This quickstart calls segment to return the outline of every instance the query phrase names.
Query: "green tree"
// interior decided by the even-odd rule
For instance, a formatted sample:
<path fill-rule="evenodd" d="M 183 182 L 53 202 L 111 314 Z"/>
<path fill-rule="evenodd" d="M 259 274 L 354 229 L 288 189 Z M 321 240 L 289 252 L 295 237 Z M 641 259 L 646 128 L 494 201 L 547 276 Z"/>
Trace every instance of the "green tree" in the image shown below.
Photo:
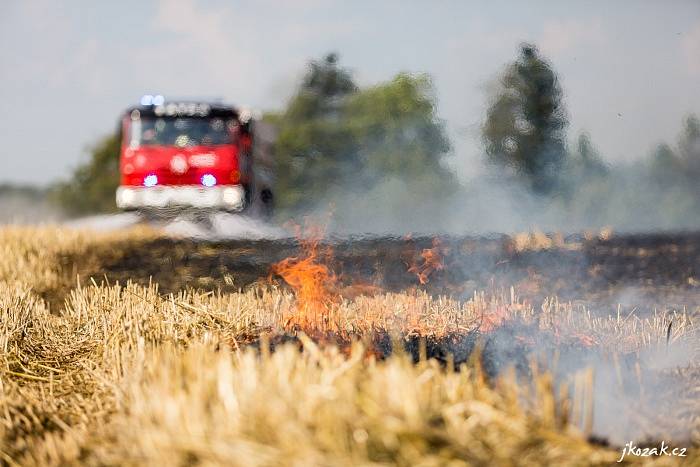
<path fill-rule="evenodd" d="M 364 172 L 361 178 L 365 184 L 372 185 L 385 178 L 394 177 L 408 181 L 417 189 L 422 189 L 425 195 L 430 192 L 445 193 L 455 188 L 456 183 L 452 174 L 443 166 L 443 159 L 449 153 L 451 146 L 443 125 L 435 113 L 434 92 L 431 81 L 427 75 L 412 76 L 403 72 L 392 80 L 361 91 L 348 100 L 344 116 L 357 143 L 360 165 Z"/>
<path fill-rule="evenodd" d="M 488 109 L 486 121 L 483 127 L 483 138 L 489 160 L 496 165 L 509 167 L 524 175 L 534 191 L 547 194 L 557 187 L 558 178 L 566 156 L 565 144 L 567 121 L 566 114 L 562 101 L 562 91 L 556 75 L 551 66 L 538 52 L 535 46 L 528 44 L 522 44 L 520 50 L 520 57 L 507 67 L 500 79 L 497 94 Z"/>
<path fill-rule="evenodd" d="M 357 167 L 354 158 L 357 151 L 352 136 L 347 128 L 341 124 L 341 115 L 345 100 L 358 90 L 349 71 L 339 66 L 337 54 L 330 53 L 322 61 L 312 61 L 299 89 L 284 111 L 278 114 L 267 114 L 266 119 L 277 126 L 278 134 L 275 150 L 277 164 L 276 197 L 279 207 L 301 209 L 315 201 L 315 197 L 326 192 L 347 171 Z"/>
<path fill-rule="evenodd" d="M 311 61 L 309 65 L 309 69 L 303 80 L 302 89 L 302 93 L 327 99 L 342 96 L 353 93 L 357 91 L 357 87 L 352 79 L 351 74 L 348 70 L 338 66 L 339 57 L 337 53 L 329 53 L 320 61 Z"/>
<path fill-rule="evenodd" d="M 410 180 L 415 187 L 426 191 L 454 187 L 456 183 L 451 175 L 441 164 L 442 157 L 449 152 L 450 146 L 442 124 L 436 117 L 432 85 L 426 76 L 414 77 L 401 73 L 392 81 L 361 90 L 353 82 L 349 71 L 339 66 L 337 56 L 333 53 L 320 62 L 312 62 L 299 90 L 282 113 L 266 115 L 266 119 L 278 127 L 278 137 L 275 149 L 278 175 L 276 185 L 278 205 L 293 212 L 302 210 L 316 204 L 331 192 L 344 188 L 367 189 L 390 177 Z"/>
<path fill-rule="evenodd" d="M 60 184 L 56 187 L 54 196 L 65 211 L 74 214 L 83 214 L 116 211 L 115 194 L 119 181 L 119 161 L 120 135 L 116 132 L 103 138 L 89 150 L 89 159 L 75 169 L 70 179 L 66 182 Z"/>

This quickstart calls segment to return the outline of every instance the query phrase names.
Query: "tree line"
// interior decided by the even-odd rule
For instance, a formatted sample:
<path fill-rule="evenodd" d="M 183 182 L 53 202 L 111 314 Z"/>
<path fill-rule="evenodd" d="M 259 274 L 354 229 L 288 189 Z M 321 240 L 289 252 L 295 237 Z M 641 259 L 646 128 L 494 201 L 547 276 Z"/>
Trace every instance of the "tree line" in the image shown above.
<path fill-rule="evenodd" d="M 366 192 L 390 179 L 410 186 L 411 201 L 447 199 L 464 189 L 445 163 L 453 149 L 444 124 L 437 114 L 435 91 L 429 75 L 400 73 L 389 81 L 362 88 L 354 81 L 352 73 L 341 65 L 338 54 L 331 53 L 318 60 L 312 60 L 296 91 L 284 108 L 264 115 L 264 120 L 278 128 L 274 151 L 276 166 L 275 195 L 281 217 L 289 217 L 313 208 L 321 200 L 332 200 L 350 190 Z M 533 44 L 519 46 L 518 56 L 499 73 L 494 93 L 489 100 L 481 129 L 484 160 L 490 174 L 503 185 L 524 187 L 536 197 L 553 200 L 569 211 L 594 210 L 592 206 L 616 197 L 621 204 L 637 196 L 631 185 L 655 186 L 666 200 L 665 190 L 684 197 L 682 207 L 672 200 L 668 216 L 682 218 L 689 212 L 700 218 L 700 188 L 696 181 L 700 173 L 700 121 L 692 115 L 685 119 L 677 144 L 662 143 L 637 167 L 613 168 L 596 149 L 590 135 L 584 132 L 569 143 L 567 110 L 564 105 L 562 84 L 551 64 Z M 54 188 L 54 198 L 74 214 L 114 211 L 114 195 L 118 182 L 119 137 L 113 133 L 100 141 L 90 150 L 88 161 L 75 169 L 72 178 Z"/>

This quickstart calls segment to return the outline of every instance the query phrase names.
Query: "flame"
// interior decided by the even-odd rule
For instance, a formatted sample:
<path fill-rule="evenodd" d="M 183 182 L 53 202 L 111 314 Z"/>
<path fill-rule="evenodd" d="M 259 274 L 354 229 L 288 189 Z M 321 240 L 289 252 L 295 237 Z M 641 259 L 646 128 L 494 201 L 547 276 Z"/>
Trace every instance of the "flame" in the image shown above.
<path fill-rule="evenodd" d="M 310 236 L 303 238 L 299 231 L 297 235 L 301 246 L 302 252 L 299 256 L 286 258 L 272 265 L 271 273 L 280 276 L 294 291 L 296 298 L 296 311 L 284 317 L 285 327 L 298 328 L 311 333 L 318 330 L 337 331 L 337 326 L 333 314 L 334 309 L 339 300 L 336 290 L 337 279 L 331 269 L 321 261 L 332 256 L 332 247 L 320 248 L 320 241 L 323 235 L 323 229 L 313 229 Z"/>
<path fill-rule="evenodd" d="M 433 248 L 423 249 L 420 255 L 422 259 L 422 264 L 414 264 L 408 268 L 408 272 L 415 273 L 421 285 L 427 284 L 429 280 L 429 276 L 435 271 L 443 270 L 445 267 L 442 261 L 444 255 L 447 251 L 442 246 L 440 240 L 436 237 L 432 241 Z"/>

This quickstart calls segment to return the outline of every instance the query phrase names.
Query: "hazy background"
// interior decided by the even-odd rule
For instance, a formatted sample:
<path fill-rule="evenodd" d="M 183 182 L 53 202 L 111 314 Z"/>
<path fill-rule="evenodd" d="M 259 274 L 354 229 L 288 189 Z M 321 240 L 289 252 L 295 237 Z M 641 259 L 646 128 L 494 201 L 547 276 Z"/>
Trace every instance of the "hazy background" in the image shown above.
<path fill-rule="evenodd" d="M 684 116 L 700 108 L 700 2 L 692 0 L 668 3 L 647 1 L 533 2 L 324 2 L 311 0 L 290 2 L 155 1 L 90 2 L 4 1 L 0 10 L 0 100 L 3 110 L 0 125 L 1 182 L 44 184 L 69 176 L 71 169 L 86 158 L 85 147 L 115 129 L 119 113 L 146 92 L 175 97 L 218 97 L 264 110 L 280 108 L 293 93 L 308 60 L 336 49 L 361 86 L 389 79 L 400 71 L 429 72 L 435 83 L 439 116 L 445 120 L 454 151 L 448 162 L 462 179 L 480 169 L 481 149 L 479 130 L 487 103 L 487 84 L 516 55 L 519 41 L 534 41 L 560 76 L 570 120 L 570 136 L 586 129 L 608 162 L 642 160 L 659 141 L 675 142 Z"/>

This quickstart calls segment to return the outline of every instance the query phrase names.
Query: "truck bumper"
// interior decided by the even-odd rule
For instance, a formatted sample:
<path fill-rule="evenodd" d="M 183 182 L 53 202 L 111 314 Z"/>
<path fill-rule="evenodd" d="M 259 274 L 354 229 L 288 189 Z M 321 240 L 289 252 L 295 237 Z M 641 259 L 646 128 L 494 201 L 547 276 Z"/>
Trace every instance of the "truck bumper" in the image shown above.
<path fill-rule="evenodd" d="M 161 186 L 149 187 L 119 186 L 116 193 L 116 203 L 118 208 L 126 210 L 151 209 L 156 209 L 176 207 L 210 208 L 231 211 L 241 211 L 245 206 L 245 193 L 242 185 L 224 185 L 212 187 L 192 186 Z"/>

